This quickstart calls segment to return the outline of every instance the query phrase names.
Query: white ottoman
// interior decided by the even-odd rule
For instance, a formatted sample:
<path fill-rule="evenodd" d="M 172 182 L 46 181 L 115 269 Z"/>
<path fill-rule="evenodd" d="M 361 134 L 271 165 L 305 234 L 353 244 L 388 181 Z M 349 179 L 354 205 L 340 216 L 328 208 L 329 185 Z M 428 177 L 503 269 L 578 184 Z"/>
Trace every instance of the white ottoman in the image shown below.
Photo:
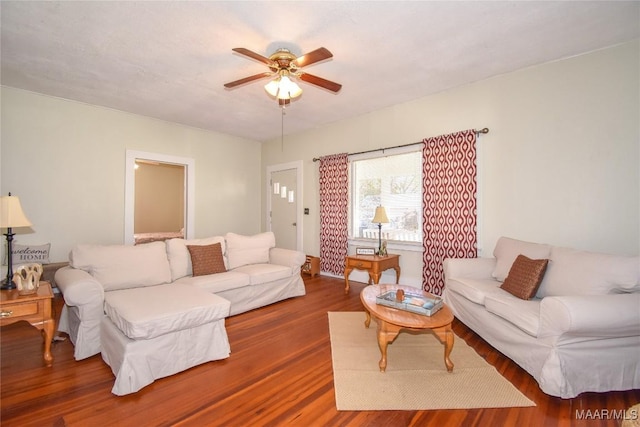
<path fill-rule="evenodd" d="M 105 316 L 101 322 L 102 358 L 111 368 L 116 378 L 112 393 L 122 395 L 136 392 L 157 379 L 169 376 L 205 362 L 227 358 L 231 352 L 224 323 L 230 309 L 230 302 L 223 298 L 192 286 L 174 283 L 161 285 L 105 292 Z"/>

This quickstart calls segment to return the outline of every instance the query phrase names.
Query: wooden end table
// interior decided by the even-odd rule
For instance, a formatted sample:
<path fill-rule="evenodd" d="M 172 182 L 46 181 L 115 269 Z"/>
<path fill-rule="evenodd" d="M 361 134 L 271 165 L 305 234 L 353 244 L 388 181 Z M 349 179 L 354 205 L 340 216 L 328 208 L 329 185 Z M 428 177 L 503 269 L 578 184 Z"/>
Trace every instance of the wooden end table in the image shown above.
<path fill-rule="evenodd" d="M 400 272 L 399 259 L 400 255 L 394 254 L 390 254 L 385 256 L 371 255 L 349 255 L 345 257 L 345 270 L 344 274 L 345 282 L 345 295 L 349 292 L 350 287 L 348 278 L 350 274 L 354 269 L 367 270 L 369 275 L 369 279 L 368 284 L 378 284 L 382 273 L 385 270 L 393 268 L 396 273 L 396 284 L 399 283 Z"/>
<path fill-rule="evenodd" d="M 44 340 L 44 348 L 43 352 L 44 360 L 46 366 L 51 366 L 53 362 L 53 357 L 51 351 L 51 344 L 54 336 L 55 326 L 55 320 L 53 319 L 51 306 L 52 306 L 53 293 L 50 283 L 45 281 L 41 281 L 37 293 L 30 295 L 19 295 L 18 290 L 16 289 L 0 291 L 0 326 L 8 325 L 23 320 L 28 322 L 42 332 Z"/>
<path fill-rule="evenodd" d="M 308 255 L 307 254 L 305 262 L 300 270 L 304 274 L 308 274 L 312 277 L 320 274 L 320 258 Z"/>
<path fill-rule="evenodd" d="M 372 316 L 377 322 L 377 337 L 381 355 L 379 366 L 381 372 L 385 372 L 387 364 L 387 346 L 394 341 L 401 330 L 423 331 L 431 331 L 444 345 L 444 362 L 448 372 L 452 372 L 454 365 L 450 359 L 450 354 L 453 348 L 454 336 L 451 326 L 454 317 L 449 307 L 445 305 L 432 316 L 426 316 L 382 305 L 376 304 L 376 296 L 387 291 L 402 289 L 407 293 L 418 294 L 432 298 L 433 295 L 413 287 L 397 285 L 366 286 L 360 294 L 366 313 L 365 328 L 369 327 Z"/>

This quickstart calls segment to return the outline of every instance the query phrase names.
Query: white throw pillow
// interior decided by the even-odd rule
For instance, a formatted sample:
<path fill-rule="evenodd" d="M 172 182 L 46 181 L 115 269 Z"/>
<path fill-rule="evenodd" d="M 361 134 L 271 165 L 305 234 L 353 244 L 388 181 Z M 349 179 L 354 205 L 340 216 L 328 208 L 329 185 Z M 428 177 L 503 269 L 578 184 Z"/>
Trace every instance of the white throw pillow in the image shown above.
<path fill-rule="evenodd" d="M 269 263 L 269 249 L 275 247 L 275 236 L 271 231 L 251 236 L 245 236 L 232 233 L 227 233 L 225 237 L 227 245 L 227 256 L 230 270 L 241 266 L 253 264 L 265 263 Z"/>
<path fill-rule="evenodd" d="M 547 296 L 597 295 L 625 292 L 640 292 L 640 286 L 638 277 L 640 265 L 640 257 L 621 256 L 583 251 L 569 248 L 553 247 L 551 251 L 549 265 L 536 296 L 540 298 Z"/>
<path fill-rule="evenodd" d="M 123 245 L 94 245 L 80 244 L 75 246 L 70 253 L 70 266 L 86 271 L 101 283 L 105 291 L 156 285 L 171 282 L 171 273 L 164 242 L 153 242 L 135 246 Z"/>
<path fill-rule="evenodd" d="M 193 275 L 192 270 L 191 257 L 186 245 L 199 246 L 203 246 L 220 243 L 223 256 L 225 263 L 225 267 L 229 268 L 227 260 L 225 256 L 226 247 L 224 237 L 220 236 L 215 236 L 207 238 L 186 240 L 177 238 L 166 241 L 166 248 L 171 270 L 171 277 L 173 281 L 183 277 Z"/>
<path fill-rule="evenodd" d="M 513 263 L 518 255 L 522 254 L 531 259 L 548 259 L 551 251 L 551 246 L 547 244 L 542 244 L 527 242 L 505 237 L 501 237 L 498 241 L 494 250 L 493 254 L 496 259 L 496 265 L 492 275 L 499 281 L 503 282 L 508 275 Z"/>

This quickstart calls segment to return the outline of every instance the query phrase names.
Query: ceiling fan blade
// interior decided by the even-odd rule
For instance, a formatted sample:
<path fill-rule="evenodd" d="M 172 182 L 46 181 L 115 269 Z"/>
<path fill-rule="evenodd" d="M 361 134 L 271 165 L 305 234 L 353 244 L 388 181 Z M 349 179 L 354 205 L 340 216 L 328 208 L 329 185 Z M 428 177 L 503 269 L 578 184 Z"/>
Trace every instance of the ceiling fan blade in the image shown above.
<path fill-rule="evenodd" d="M 326 89 L 333 92 L 337 92 L 341 90 L 342 85 L 325 79 L 317 76 L 306 73 L 303 73 L 298 77 L 302 80 L 306 82 Z"/>
<path fill-rule="evenodd" d="M 254 52 L 245 48 L 233 48 L 232 51 L 236 52 L 243 55 L 256 60 L 265 64 L 271 67 L 275 66 L 274 62 L 268 58 Z"/>
<path fill-rule="evenodd" d="M 311 52 L 297 58 L 292 62 L 298 67 L 304 67 L 323 60 L 333 57 L 332 53 L 327 49 L 322 47 Z"/>
<path fill-rule="evenodd" d="M 260 79 L 267 77 L 269 77 L 273 75 L 273 73 L 269 72 L 265 72 L 258 74 L 254 75 L 241 79 L 231 82 L 225 84 L 223 85 L 227 88 L 232 88 Z"/>

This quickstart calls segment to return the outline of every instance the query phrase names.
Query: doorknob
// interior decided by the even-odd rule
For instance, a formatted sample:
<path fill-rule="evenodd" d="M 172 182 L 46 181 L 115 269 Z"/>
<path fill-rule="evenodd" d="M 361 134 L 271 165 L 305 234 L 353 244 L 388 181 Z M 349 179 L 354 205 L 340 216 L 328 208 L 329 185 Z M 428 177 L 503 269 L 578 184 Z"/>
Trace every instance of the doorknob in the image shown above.
<path fill-rule="evenodd" d="M 293 225 L 291 226 L 297 226 L 297 223 L 295 222 L 291 224 Z"/>

